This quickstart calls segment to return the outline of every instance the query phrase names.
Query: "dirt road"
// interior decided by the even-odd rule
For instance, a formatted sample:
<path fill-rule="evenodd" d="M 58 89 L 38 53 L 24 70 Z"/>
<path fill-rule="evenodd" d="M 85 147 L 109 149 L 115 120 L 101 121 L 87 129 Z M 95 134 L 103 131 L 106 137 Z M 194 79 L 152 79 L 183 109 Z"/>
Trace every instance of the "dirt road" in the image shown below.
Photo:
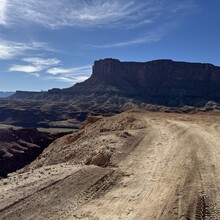
<path fill-rule="evenodd" d="M 189 219 L 220 219 L 220 120 L 220 116 L 198 115 L 190 115 L 155 113 L 145 113 L 129 113 L 144 126 L 136 128 L 129 127 L 124 130 L 135 137 L 135 141 L 122 145 L 118 142 L 114 143 L 119 146 L 112 159 L 112 164 L 105 168 L 94 166 L 78 166 L 64 165 L 60 168 L 61 164 L 54 165 L 54 169 L 59 171 L 59 178 L 52 179 L 51 175 L 45 173 L 45 167 L 40 168 L 29 174 L 13 174 L 10 180 L 2 180 L 0 193 L 0 219 L 66 219 L 109 220 L 130 219 L 147 220 L 156 219 L 160 220 Z M 41 177 L 34 182 L 38 185 L 33 190 L 33 179 L 40 170 L 50 179 L 43 182 Z M 24 185 L 15 184 L 13 178 L 22 180 Z M 15 192 L 19 191 L 19 200 Z M 111 122 L 114 123 L 114 117 Z"/>

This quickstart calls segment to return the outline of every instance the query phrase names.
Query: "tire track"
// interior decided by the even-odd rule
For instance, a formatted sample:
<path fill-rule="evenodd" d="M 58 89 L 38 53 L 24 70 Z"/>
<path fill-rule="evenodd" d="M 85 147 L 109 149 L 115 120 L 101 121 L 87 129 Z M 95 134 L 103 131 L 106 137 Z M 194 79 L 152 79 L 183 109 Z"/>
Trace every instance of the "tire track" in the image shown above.
<path fill-rule="evenodd" d="M 211 136 L 218 133 L 211 134 L 206 130 L 208 125 L 201 123 L 186 121 L 186 122 L 175 119 L 158 119 L 146 117 L 146 122 L 148 129 L 144 130 L 145 134 L 144 138 L 122 162 L 117 165 L 122 172 L 130 174 L 123 177 L 122 181 L 104 196 L 86 205 L 78 210 L 77 213 L 86 216 L 84 219 L 101 219 L 105 220 L 116 219 L 150 219 L 166 220 L 187 219 L 220 219 L 218 204 L 219 198 L 218 194 L 220 183 L 217 179 L 213 167 L 216 161 L 214 158 L 218 155 L 212 155 L 217 152 L 216 138 Z M 211 129 L 216 129 L 213 125 Z M 209 141 L 213 138 L 213 143 Z"/>
<path fill-rule="evenodd" d="M 56 183 L 34 194 L 0 213 L 5 215 L 5 219 L 59 219 L 108 220 L 137 220 L 214 220 L 220 219 L 220 138 L 219 132 L 220 128 L 218 118 L 209 116 L 205 117 L 199 116 L 167 114 L 161 114 L 135 113 L 135 120 L 143 122 L 144 126 L 136 130 L 126 130 L 133 136 L 124 145 L 120 145 L 114 153 L 114 166 L 109 168 L 102 168 L 95 166 L 84 166 L 79 172 L 62 179 Z M 117 146 L 117 141 L 113 143 Z"/>

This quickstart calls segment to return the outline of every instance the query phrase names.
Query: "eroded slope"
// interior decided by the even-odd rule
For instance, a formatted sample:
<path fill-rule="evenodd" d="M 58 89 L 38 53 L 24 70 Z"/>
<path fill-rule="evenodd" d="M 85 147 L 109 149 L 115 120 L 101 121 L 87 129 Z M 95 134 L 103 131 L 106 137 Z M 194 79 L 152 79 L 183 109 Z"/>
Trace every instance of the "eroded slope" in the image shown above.
<path fill-rule="evenodd" d="M 50 133 L 46 132 L 41 132 L 34 128 L 24 129 L 0 128 L 0 177 L 6 177 L 8 173 L 13 172 L 23 167 L 31 162 L 37 158 L 37 156 L 56 139 L 63 136 L 69 132 Z"/>

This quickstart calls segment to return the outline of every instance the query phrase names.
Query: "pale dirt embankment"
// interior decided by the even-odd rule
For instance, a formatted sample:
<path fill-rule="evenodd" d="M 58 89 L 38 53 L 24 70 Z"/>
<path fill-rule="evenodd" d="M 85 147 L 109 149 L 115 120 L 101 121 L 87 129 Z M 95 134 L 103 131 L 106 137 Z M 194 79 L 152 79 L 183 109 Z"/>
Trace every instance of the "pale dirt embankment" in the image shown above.
<path fill-rule="evenodd" d="M 102 119 L 86 127 L 77 134 L 72 134 L 57 140 L 46 149 L 41 156 L 30 165 L 18 173 L 11 174 L 9 178 L 0 180 L 0 219 L 52 219 L 117 220 L 122 219 L 147 220 L 156 219 L 160 220 L 191 219 L 220 219 L 220 116 L 210 115 L 193 115 L 139 112 L 132 112 Z"/>

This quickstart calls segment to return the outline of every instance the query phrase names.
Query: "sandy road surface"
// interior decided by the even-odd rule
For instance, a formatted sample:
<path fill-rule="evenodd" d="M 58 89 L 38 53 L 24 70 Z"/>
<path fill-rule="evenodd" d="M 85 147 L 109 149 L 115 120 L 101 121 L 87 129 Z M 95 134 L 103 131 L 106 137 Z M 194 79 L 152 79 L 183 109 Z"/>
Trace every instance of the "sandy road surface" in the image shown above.
<path fill-rule="evenodd" d="M 220 202 L 219 198 L 220 176 L 220 127 L 219 122 L 200 121 L 202 117 L 197 121 L 196 117 L 185 121 L 180 120 L 178 118 L 153 118 L 145 116 L 147 127 L 144 138 L 127 157 L 119 163 L 119 169 L 126 174 L 122 179 L 120 184 L 102 197 L 92 202 L 85 205 L 78 210 L 78 219 L 85 219 L 161 219 L 220 219 Z"/>
<path fill-rule="evenodd" d="M 160 219 L 164 220 L 183 219 L 220 219 L 220 117 L 216 116 L 186 115 L 142 113 L 133 113 L 136 119 L 141 121 L 146 125 L 142 129 L 126 130 L 136 136 L 137 140 L 133 146 L 128 146 L 128 150 L 119 149 L 122 154 L 114 155 L 113 161 L 115 165 L 105 168 L 94 166 L 80 166 L 62 165 L 58 164 L 53 167 L 56 171 L 52 178 L 43 167 L 28 174 L 14 174 L 10 180 L 0 180 L 0 219 L 78 219 L 97 220 L 138 219 L 142 220 Z M 36 173 L 42 173 L 38 180 L 35 180 Z M 33 188 L 33 178 L 36 186 Z M 19 189 L 19 195 L 14 192 Z M 24 183 L 15 183 L 19 180 Z M 46 174 L 48 181 L 44 180 Z"/>

